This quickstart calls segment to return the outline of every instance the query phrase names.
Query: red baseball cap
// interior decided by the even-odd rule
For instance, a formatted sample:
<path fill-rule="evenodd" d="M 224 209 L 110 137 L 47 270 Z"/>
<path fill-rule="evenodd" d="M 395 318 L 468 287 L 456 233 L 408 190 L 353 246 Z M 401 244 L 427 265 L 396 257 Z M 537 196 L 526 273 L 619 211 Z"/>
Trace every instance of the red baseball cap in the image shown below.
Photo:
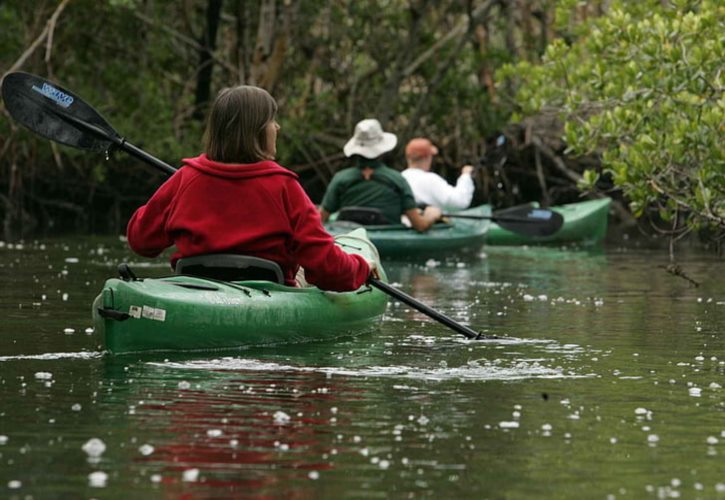
<path fill-rule="evenodd" d="M 405 149 L 406 158 L 422 159 L 430 156 L 434 156 L 438 154 L 438 149 L 427 138 L 415 138 L 408 142 Z"/>

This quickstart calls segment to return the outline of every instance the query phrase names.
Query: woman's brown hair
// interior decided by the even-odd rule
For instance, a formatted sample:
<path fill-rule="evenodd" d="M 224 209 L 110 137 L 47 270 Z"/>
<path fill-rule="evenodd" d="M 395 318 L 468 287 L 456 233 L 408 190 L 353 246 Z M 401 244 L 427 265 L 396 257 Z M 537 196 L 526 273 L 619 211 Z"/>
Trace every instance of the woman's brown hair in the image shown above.
<path fill-rule="evenodd" d="M 208 118 L 205 136 L 205 151 L 209 160 L 225 163 L 253 163 L 271 158 L 267 151 L 266 126 L 275 119 L 277 111 L 277 103 L 268 92 L 258 87 L 243 85 L 221 90 L 213 104 Z"/>

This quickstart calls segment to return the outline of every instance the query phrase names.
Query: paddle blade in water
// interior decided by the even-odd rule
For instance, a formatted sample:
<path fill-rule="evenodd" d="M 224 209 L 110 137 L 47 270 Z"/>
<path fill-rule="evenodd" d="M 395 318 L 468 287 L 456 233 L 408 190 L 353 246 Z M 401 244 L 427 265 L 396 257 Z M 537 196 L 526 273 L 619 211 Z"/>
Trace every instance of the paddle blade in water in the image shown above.
<path fill-rule="evenodd" d="M 534 237 L 543 237 L 550 236 L 557 232 L 563 224 L 564 220 L 561 214 L 552 210 L 537 208 L 529 204 L 496 211 L 493 215 L 493 219 L 499 226 L 510 231 Z"/>
<path fill-rule="evenodd" d="M 41 136 L 56 142 L 81 149 L 102 152 L 108 150 L 111 144 L 120 140 L 120 136 L 97 111 L 71 92 L 56 84 L 35 75 L 21 72 L 7 74 L 2 83 L 2 96 L 7 110 L 14 119 L 32 131 Z"/>

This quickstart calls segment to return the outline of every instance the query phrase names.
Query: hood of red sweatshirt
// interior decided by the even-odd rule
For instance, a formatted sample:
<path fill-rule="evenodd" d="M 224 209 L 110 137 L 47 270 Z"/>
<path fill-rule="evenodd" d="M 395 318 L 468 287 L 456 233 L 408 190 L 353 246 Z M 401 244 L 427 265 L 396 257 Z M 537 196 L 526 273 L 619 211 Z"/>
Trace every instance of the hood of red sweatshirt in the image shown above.
<path fill-rule="evenodd" d="M 281 166 L 273 161 L 269 160 L 248 164 L 232 164 L 213 161 L 208 159 L 206 153 L 194 158 L 187 158 L 182 160 L 183 164 L 207 174 L 219 177 L 228 178 L 247 178 L 274 175 L 286 175 L 294 178 L 298 178 L 297 174 Z"/>

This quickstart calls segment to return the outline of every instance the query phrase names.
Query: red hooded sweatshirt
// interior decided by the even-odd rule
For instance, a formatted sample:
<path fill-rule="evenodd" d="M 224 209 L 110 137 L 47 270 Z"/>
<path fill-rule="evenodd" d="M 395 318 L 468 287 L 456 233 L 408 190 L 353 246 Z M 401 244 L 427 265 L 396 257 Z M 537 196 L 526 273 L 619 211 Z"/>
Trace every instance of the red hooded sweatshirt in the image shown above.
<path fill-rule="evenodd" d="M 297 180 L 297 175 L 272 161 L 264 161 L 252 164 L 228 164 L 212 161 L 203 154 L 198 157 L 183 160 L 184 165 L 161 186 L 148 202 L 134 213 L 127 227 L 128 243 L 135 252 L 145 257 L 154 257 L 173 244 L 178 248 L 171 258 L 172 267 L 180 258 L 213 253 L 234 253 L 268 259 L 281 265 L 287 285 L 295 285 L 295 275 L 300 265 L 305 268 L 305 279 L 324 290 L 345 291 L 357 289 L 364 284 L 369 274 L 369 266 L 362 256 L 348 254 L 340 249 L 323 227 L 317 210 Z"/>

